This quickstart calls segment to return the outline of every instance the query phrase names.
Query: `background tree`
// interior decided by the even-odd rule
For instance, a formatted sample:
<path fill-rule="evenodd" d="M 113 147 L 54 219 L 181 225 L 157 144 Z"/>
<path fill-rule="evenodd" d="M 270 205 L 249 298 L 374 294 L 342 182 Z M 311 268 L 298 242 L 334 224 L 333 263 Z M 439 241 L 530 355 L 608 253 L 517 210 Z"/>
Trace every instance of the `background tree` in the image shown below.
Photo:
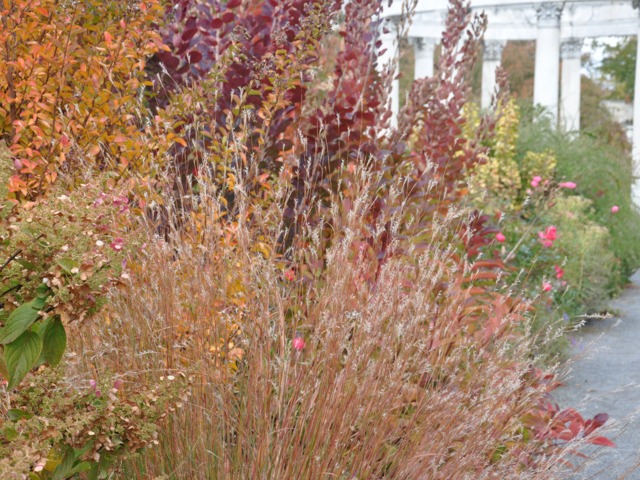
<path fill-rule="evenodd" d="M 629 102 L 633 97 L 634 91 L 636 62 L 637 40 L 635 37 L 629 37 L 622 42 L 612 46 L 605 46 L 605 57 L 602 63 L 601 72 L 610 77 L 616 84 L 615 93 Z"/>

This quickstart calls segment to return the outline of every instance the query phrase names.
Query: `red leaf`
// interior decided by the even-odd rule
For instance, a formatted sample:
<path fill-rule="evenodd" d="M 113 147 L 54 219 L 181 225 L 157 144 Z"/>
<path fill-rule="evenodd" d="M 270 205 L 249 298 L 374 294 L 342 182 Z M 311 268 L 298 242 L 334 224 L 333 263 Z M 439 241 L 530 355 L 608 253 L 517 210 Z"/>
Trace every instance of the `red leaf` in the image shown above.
<path fill-rule="evenodd" d="M 183 32 L 182 37 L 181 36 L 182 41 L 187 42 L 193 38 L 197 32 L 197 28 L 193 28 Z"/>
<path fill-rule="evenodd" d="M 221 19 L 224 23 L 228 23 L 232 22 L 235 18 L 235 14 L 232 12 L 227 11 L 222 15 Z"/>
<path fill-rule="evenodd" d="M 227 8 L 235 8 L 239 6 L 242 2 L 242 0 L 229 0 L 227 4 L 226 5 Z"/>
<path fill-rule="evenodd" d="M 594 423 L 599 423 L 597 424 L 602 425 L 608 421 L 609 417 L 610 416 L 606 413 L 600 413 L 596 415 L 595 415 L 593 419 Z"/>
<path fill-rule="evenodd" d="M 595 430 L 606 423 L 609 418 L 609 415 L 605 413 L 596 414 L 593 419 L 587 420 L 585 426 L 585 436 L 591 434 Z"/>
<path fill-rule="evenodd" d="M 193 50 L 187 54 L 188 59 L 189 63 L 197 63 L 202 59 L 202 55 L 199 51 L 195 50 Z"/>
<path fill-rule="evenodd" d="M 168 52 L 162 51 L 157 54 L 160 61 L 169 69 L 174 69 L 178 67 L 180 63 L 179 59 Z"/>
<path fill-rule="evenodd" d="M 597 445 L 612 447 L 616 447 L 615 443 L 605 437 L 601 436 L 597 436 L 599 437 L 587 438 L 587 442 L 592 444 Z"/>
<path fill-rule="evenodd" d="M 575 434 L 570 430 L 569 429 L 565 429 L 557 435 L 556 434 L 556 438 L 557 438 L 564 441 L 570 441 L 574 439 L 575 438 Z"/>

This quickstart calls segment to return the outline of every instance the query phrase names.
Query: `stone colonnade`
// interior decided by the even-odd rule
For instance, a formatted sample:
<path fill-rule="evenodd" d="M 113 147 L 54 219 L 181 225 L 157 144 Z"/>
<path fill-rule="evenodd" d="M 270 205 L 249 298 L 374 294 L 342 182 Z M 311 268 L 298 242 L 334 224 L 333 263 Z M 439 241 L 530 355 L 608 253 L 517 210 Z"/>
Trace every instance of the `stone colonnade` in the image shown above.
<path fill-rule="evenodd" d="M 563 12 L 572 8 L 565 5 L 571 1 L 550 0 L 539 2 L 533 1 L 528 3 L 535 6 L 535 25 L 534 36 L 536 43 L 534 82 L 534 104 L 544 107 L 552 124 L 568 132 L 578 131 L 580 127 L 581 54 L 584 38 L 619 34 L 612 25 L 610 33 L 592 30 L 588 21 L 581 30 L 562 25 Z M 482 69 L 482 85 L 481 104 L 483 108 L 489 108 L 496 89 L 496 70 L 501 62 L 502 53 L 511 32 L 514 40 L 523 39 L 518 37 L 517 26 L 511 28 L 508 33 L 497 35 L 488 35 L 484 42 L 484 51 Z M 410 34 L 415 50 L 415 78 L 432 76 L 434 72 L 434 51 L 436 43 L 435 36 L 422 37 L 414 31 Z M 634 118 L 633 135 L 633 178 L 632 198 L 636 206 L 640 207 L 640 114 Z M 640 112 L 640 47 L 636 66 L 634 112 Z M 397 49 L 397 42 L 386 36 L 383 41 L 388 48 L 387 60 L 392 58 Z M 399 105 L 399 88 L 397 80 L 394 84 L 393 101 L 393 111 L 397 113 Z M 640 38 L 640 15 L 626 5 L 635 16 L 631 21 L 635 21 L 634 34 Z M 524 4 L 524 0 L 511 0 L 513 4 Z M 633 0 L 633 7 L 640 7 L 640 2 Z M 496 8 L 502 8 L 499 1 L 494 1 Z M 492 14 L 489 12 L 490 31 Z M 595 1 L 589 0 L 580 3 L 584 4 Z M 490 0 L 479 0 L 486 3 Z"/>

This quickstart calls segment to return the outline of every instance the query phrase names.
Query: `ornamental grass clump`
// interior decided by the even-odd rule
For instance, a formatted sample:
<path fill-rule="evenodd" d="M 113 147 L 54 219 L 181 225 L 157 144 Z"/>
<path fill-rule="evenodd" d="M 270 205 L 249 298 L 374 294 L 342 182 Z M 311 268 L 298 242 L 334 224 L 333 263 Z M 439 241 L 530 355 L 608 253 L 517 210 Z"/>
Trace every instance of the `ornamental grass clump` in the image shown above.
<path fill-rule="evenodd" d="M 379 177 L 364 168 L 354 179 L 358 194 L 348 206 L 332 203 L 321 223 L 302 225 L 306 245 L 277 256 L 283 205 L 290 191 L 283 185 L 276 189 L 277 200 L 266 209 L 247 212 L 243 203 L 237 223 L 231 225 L 222 217 L 225 201 L 201 182 L 198 206 L 209 220 L 204 228 L 193 214 L 191 228 L 202 232 L 197 243 L 184 238 L 184 218 L 166 241 L 151 234 L 127 287 L 112 294 L 107 321 L 91 323 L 90 332 L 71 347 L 107 370 L 118 372 L 132 391 L 182 369 L 192 380 L 189 400 L 172 415 L 156 447 L 120 466 L 120 478 L 321 478 L 327 475 L 346 478 L 551 478 L 565 452 L 558 446 L 583 434 L 584 427 L 567 436 L 563 415 L 546 396 L 556 383 L 529 364 L 530 340 L 515 327 L 526 325 L 526 304 L 497 293 L 490 305 L 480 291 L 477 262 L 459 259 L 455 253 L 464 244 L 455 238 L 469 218 L 464 210 L 438 220 L 426 243 L 419 236 L 403 235 L 402 209 L 392 218 L 387 260 L 381 263 L 361 235 L 369 228 L 364 219 L 378 193 Z M 327 246 L 325 226 L 332 225 L 336 233 Z"/>

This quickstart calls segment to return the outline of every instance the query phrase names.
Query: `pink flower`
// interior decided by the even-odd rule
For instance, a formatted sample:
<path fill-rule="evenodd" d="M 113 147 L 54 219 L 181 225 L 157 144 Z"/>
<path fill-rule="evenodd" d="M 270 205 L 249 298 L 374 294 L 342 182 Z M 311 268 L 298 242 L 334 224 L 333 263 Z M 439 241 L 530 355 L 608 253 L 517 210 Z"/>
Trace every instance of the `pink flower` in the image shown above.
<path fill-rule="evenodd" d="M 295 271 L 292 269 L 291 269 L 284 272 L 284 277 L 289 281 L 293 281 L 295 278 Z"/>
<path fill-rule="evenodd" d="M 552 285 L 551 284 L 547 282 L 543 282 L 542 286 L 542 290 L 545 292 L 551 291 L 552 287 Z"/>
<path fill-rule="evenodd" d="M 619 211 L 619 206 L 615 205 L 611 207 L 611 213 L 614 214 L 618 213 Z"/>
<path fill-rule="evenodd" d="M 90 386 L 94 391 L 94 393 L 96 397 L 100 397 L 101 395 L 101 391 L 97 388 L 97 384 L 95 380 L 94 379 L 90 379 L 89 382 Z"/>
<path fill-rule="evenodd" d="M 553 225 L 546 228 L 545 232 L 545 236 L 548 240 L 555 241 L 557 238 L 557 228 Z"/>
<path fill-rule="evenodd" d="M 293 340 L 293 348 L 298 351 L 302 351 L 305 346 L 305 341 L 302 337 L 298 336 L 296 336 Z"/>
<path fill-rule="evenodd" d="M 555 264 L 554 268 L 556 272 L 556 277 L 557 279 L 561 279 L 564 275 L 564 270 L 560 267 L 556 265 Z"/>
<path fill-rule="evenodd" d="M 538 232 L 538 236 L 544 247 L 548 248 L 552 246 L 554 241 L 557 239 L 557 228 L 554 226 L 548 226 L 544 232 Z"/>
<path fill-rule="evenodd" d="M 113 241 L 110 245 L 110 246 L 113 250 L 118 251 L 122 250 L 122 249 L 124 245 L 124 239 L 120 237 L 116 237 Z"/>
<path fill-rule="evenodd" d="M 572 182 L 562 182 L 557 185 L 561 188 L 574 189 L 577 187 L 576 183 Z"/>
<path fill-rule="evenodd" d="M 500 232 L 496 234 L 495 239 L 500 243 L 504 243 L 506 239 L 505 235 L 501 232 Z"/>
<path fill-rule="evenodd" d="M 542 180 L 543 179 L 539 176 L 534 176 L 530 184 L 531 184 L 531 186 L 535 188 L 539 186 L 539 184 Z"/>

